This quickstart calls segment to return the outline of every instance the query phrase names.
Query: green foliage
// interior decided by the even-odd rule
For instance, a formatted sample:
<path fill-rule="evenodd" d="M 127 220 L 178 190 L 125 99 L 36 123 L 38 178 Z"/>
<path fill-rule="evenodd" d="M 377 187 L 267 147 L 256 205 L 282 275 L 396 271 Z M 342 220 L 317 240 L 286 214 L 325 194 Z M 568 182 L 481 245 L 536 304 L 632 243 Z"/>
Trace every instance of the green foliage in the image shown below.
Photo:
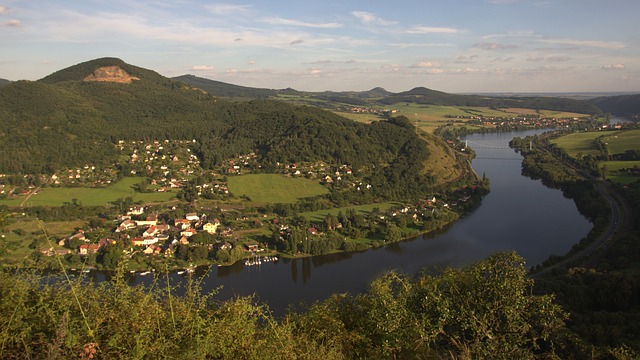
<path fill-rule="evenodd" d="M 215 301 L 215 294 L 202 294 L 197 281 L 189 281 L 183 295 L 175 296 L 176 290 L 157 279 L 150 287 L 130 286 L 124 280 L 122 268 L 117 271 L 113 281 L 87 286 L 80 280 L 43 281 L 38 275 L 0 273 L 0 358 L 72 358 L 91 353 L 100 358 L 120 359 L 149 358 L 194 359 L 272 359 L 431 358 L 528 358 L 553 356 L 553 341 L 563 327 L 564 312 L 552 302 L 552 297 L 531 295 L 532 280 L 526 279 L 521 257 L 511 253 L 495 255 L 468 268 L 447 270 L 438 276 L 423 275 L 415 279 L 393 272 L 384 275 L 372 282 L 369 290 L 360 296 L 335 295 L 299 313 L 290 313 L 282 319 L 275 319 L 265 305 L 258 304 L 250 297 L 236 298 L 221 302 Z"/>

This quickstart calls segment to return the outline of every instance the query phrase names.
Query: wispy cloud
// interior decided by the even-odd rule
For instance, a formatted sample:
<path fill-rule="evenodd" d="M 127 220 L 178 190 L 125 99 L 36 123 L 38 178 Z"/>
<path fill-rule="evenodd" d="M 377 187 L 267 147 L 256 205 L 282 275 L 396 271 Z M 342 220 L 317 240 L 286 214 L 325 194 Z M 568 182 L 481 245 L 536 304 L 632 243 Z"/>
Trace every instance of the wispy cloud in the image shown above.
<path fill-rule="evenodd" d="M 534 62 L 562 62 L 572 60 L 572 58 L 571 57 L 561 56 L 551 56 L 545 57 L 531 56 L 527 58 L 527 61 Z"/>
<path fill-rule="evenodd" d="M 207 5 L 206 8 L 211 12 L 217 15 L 243 14 L 247 14 L 247 13 L 251 12 L 252 5 L 242 5 L 222 3 Z"/>
<path fill-rule="evenodd" d="M 363 11 L 353 11 L 351 14 L 358 19 L 363 23 L 367 24 L 371 24 L 384 25 L 384 26 L 396 24 L 397 22 L 393 21 L 385 20 L 372 13 L 367 12 Z"/>
<path fill-rule="evenodd" d="M 264 20 L 265 22 L 272 25 L 281 25 L 294 26 L 314 28 L 339 28 L 343 25 L 338 23 L 333 22 L 327 23 L 313 23 L 290 19 L 280 18 L 269 18 Z"/>
<path fill-rule="evenodd" d="M 488 3 L 495 5 L 506 5 L 523 1 L 521 0 L 488 0 Z"/>
<path fill-rule="evenodd" d="M 475 48 L 479 48 L 483 50 L 500 50 L 517 48 L 517 46 L 515 45 L 509 44 L 505 44 L 489 42 L 483 42 L 481 43 L 477 43 L 472 46 Z"/>
<path fill-rule="evenodd" d="M 610 42 L 602 41 L 581 40 L 567 39 L 541 39 L 540 42 L 552 44 L 569 45 L 573 46 L 588 47 L 607 49 L 621 49 L 627 47 L 627 45 L 621 42 L 615 41 Z"/>
<path fill-rule="evenodd" d="M 454 28 L 446 27 L 435 27 L 419 26 L 415 26 L 406 31 L 406 33 L 411 34 L 454 34 L 459 33 L 462 31 Z"/>
<path fill-rule="evenodd" d="M 303 43 L 305 41 L 301 39 L 297 39 L 292 41 L 288 44 L 293 45 L 298 45 Z"/>
<path fill-rule="evenodd" d="M 610 64 L 606 64 L 601 67 L 601 69 L 606 70 L 622 70 L 626 67 L 622 64 L 614 64 L 616 65 Z"/>
<path fill-rule="evenodd" d="M 2 6 L 0 6 L 0 14 L 4 14 L 9 12 L 10 9 L 6 7 Z"/>
<path fill-rule="evenodd" d="M 479 57 L 479 55 L 475 55 L 465 56 L 461 55 L 456 58 L 455 63 L 462 64 L 471 64 L 476 62 L 476 61 Z"/>

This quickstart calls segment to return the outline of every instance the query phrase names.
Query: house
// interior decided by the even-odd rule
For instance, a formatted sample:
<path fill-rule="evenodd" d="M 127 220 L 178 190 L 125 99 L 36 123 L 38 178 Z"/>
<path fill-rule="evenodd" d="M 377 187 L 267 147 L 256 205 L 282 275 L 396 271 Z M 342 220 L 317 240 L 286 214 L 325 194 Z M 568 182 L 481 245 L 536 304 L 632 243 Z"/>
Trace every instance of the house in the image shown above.
<path fill-rule="evenodd" d="M 146 220 L 140 220 L 135 223 L 139 226 L 153 226 L 157 225 L 158 219 L 158 215 L 156 214 L 151 214 L 144 219 Z"/>
<path fill-rule="evenodd" d="M 128 219 L 130 220 L 125 220 L 120 224 L 116 230 L 116 232 L 120 232 L 125 231 L 136 228 L 137 224 L 136 225 L 136 221 L 132 220 Z"/>
<path fill-rule="evenodd" d="M 150 245 L 155 244 L 158 242 L 158 238 L 156 237 L 151 236 L 147 236 L 142 238 L 142 245 Z"/>
<path fill-rule="evenodd" d="M 154 245 L 150 245 L 144 249 L 143 252 L 144 254 L 149 255 L 153 254 L 155 250 L 156 246 Z"/>
<path fill-rule="evenodd" d="M 217 219 L 215 219 L 211 222 L 207 223 L 203 225 L 203 230 L 211 234 L 215 234 L 217 230 L 217 229 L 220 225 L 220 221 Z"/>
<path fill-rule="evenodd" d="M 152 225 L 144 231 L 143 236 L 143 237 L 147 237 L 155 235 L 158 231 L 157 227 Z"/>
<path fill-rule="evenodd" d="M 78 240 L 87 241 L 84 234 L 84 230 L 79 230 L 78 233 L 75 234 L 68 237 L 67 240 L 71 240 L 75 239 Z"/>
<path fill-rule="evenodd" d="M 183 245 L 188 245 L 189 243 L 188 239 L 186 238 L 188 237 L 182 236 L 179 241 L 180 244 Z"/>
<path fill-rule="evenodd" d="M 100 245 L 96 244 L 84 244 L 79 246 L 79 254 L 82 255 L 94 254 L 97 253 L 100 248 Z"/>
<path fill-rule="evenodd" d="M 245 247 L 246 247 L 248 251 L 257 251 L 258 249 L 258 245 L 256 244 L 246 244 Z"/>
<path fill-rule="evenodd" d="M 191 221 L 198 221 L 199 219 L 199 215 L 198 217 L 197 213 L 188 213 L 185 215 L 185 219 Z"/>
<path fill-rule="evenodd" d="M 198 232 L 194 229 L 189 228 L 181 232 L 180 235 L 187 238 L 196 234 Z"/>
<path fill-rule="evenodd" d="M 190 227 L 190 221 L 186 219 L 174 219 L 174 226 L 179 229 L 182 230 L 184 230 Z"/>
<path fill-rule="evenodd" d="M 131 241 L 133 246 L 139 246 L 143 245 L 143 238 L 141 237 L 135 237 L 131 239 Z"/>
<path fill-rule="evenodd" d="M 131 206 L 127 212 L 127 215 L 140 215 L 144 213 L 144 207 L 142 206 L 133 206 L 132 208 Z"/>
<path fill-rule="evenodd" d="M 312 227 L 310 228 L 308 228 L 307 231 L 312 235 L 318 235 L 318 230 Z"/>
<path fill-rule="evenodd" d="M 226 242 L 223 242 L 218 245 L 218 249 L 221 250 L 227 250 L 227 251 L 231 250 L 233 246 L 232 245 L 231 243 L 224 241 Z"/>

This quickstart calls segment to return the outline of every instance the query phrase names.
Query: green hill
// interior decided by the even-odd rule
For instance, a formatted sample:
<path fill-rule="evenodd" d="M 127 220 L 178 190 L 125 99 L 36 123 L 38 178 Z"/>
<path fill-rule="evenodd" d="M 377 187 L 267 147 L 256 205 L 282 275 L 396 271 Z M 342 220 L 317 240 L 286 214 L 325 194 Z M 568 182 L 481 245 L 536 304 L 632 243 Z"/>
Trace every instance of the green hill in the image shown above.
<path fill-rule="evenodd" d="M 278 95 L 276 90 L 254 88 L 235 85 L 213 80 L 201 78 L 193 75 L 182 75 L 171 79 L 181 82 L 206 91 L 213 96 L 243 98 L 251 98 L 256 99 L 267 98 Z"/>
<path fill-rule="evenodd" d="M 605 112 L 620 116 L 636 116 L 640 115 L 640 94 L 636 94 L 632 95 L 611 96 L 603 97 L 599 97 L 588 101 L 590 103 L 596 106 Z"/>
<path fill-rule="evenodd" d="M 276 163 L 321 161 L 332 164 L 348 164 L 357 169 L 378 170 L 367 179 L 382 193 L 399 188 L 395 195 L 406 193 L 421 186 L 404 186 L 427 183 L 430 176 L 424 176 L 422 166 L 429 158 L 426 142 L 402 122 L 380 122 L 370 125 L 360 124 L 315 107 L 297 106 L 273 100 L 229 101 L 214 97 L 190 86 L 161 76 L 153 71 L 133 66 L 114 58 L 104 58 L 82 63 L 56 72 L 36 82 L 19 81 L 0 88 L 0 117 L 4 120 L 0 126 L 0 173 L 28 174 L 51 173 L 60 168 L 82 166 L 87 164 L 113 166 L 117 153 L 115 145 L 119 140 L 196 140 L 191 147 L 205 169 L 220 167 L 226 159 L 256 151 L 263 169 L 275 168 Z M 455 168 L 455 159 L 451 156 L 437 161 L 449 162 Z"/>

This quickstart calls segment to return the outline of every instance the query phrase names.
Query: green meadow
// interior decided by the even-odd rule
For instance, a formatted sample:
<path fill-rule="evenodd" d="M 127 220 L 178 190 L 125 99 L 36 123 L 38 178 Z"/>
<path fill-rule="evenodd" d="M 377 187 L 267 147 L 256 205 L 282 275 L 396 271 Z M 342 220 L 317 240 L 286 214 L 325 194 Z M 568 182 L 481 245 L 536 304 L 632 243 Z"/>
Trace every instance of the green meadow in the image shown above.
<path fill-rule="evenodd" d="M 141 182 L 145 178 L 137 177 L 127 177 L 114 184 L 104 188 L 88 188 L 84 187 L 76 188 L 42 188 L 25 202 L 23 206 L 60 206 L 75 201 L 85 206 L 103 206 L 120 198 L 132 197 L 134 202 L 142 201 L 143 203 L 168 201 L 175 196 L 175 193 L 162 193 L 158 192 L 148 193 L 140 193 L 135 191 L 133 186 Z M 9 206 L 19 206 L 24 200 L 24 196 L 20 198 L 0 201 L 0 204 L 5 204 Z"/>
<path fill-rule="evenodd" d="M 606 178 L 611 181 L 617 183 L 626 184 L 634 182 L 640 179 L 640 176 L 635 176 L 629 172 L 625 171 L 628 169 L 636 169 L 640 168 L 640 161 L 608 161 L 604 162 L 600 162 L 598 165 L 601 170 L 606 166 L 607 170 Z"/>
<path fill-rule="evenodd" d="M 314 222 L 321 222 L 325 219 L 328 213 L 336 217 L 341 210 L 344 215 L 350 209 L 354 209 L 358 213 L 369 213 L 373 211 L 373 209 L 377 208 L 381 211 L 384 211 L 394 206 L 400 205 L 399 203 L 393 202 L 387 202 L 381 203 L 368 204 L 356 206 L 350 206 L 317 211 L 313 212 L 309 212 L 301 213 L 302 216 L 308 220 Z"/>
<path fill-rule="evenodd" d="M 260 203 L 294 203 L 298 199 L 328 193 L 328 189 L 320 184 L 315 180 L 297 177 L 286 177 L 282 175 L 272 174 L 250 174 L 246 175 L 228 177 L 228 187 L 230 192 L 237 196 L 244 196 L 249 197 L 252 201 Z"/>
<path fill-rule="evenodd" d="M 611 154 L 619 154 L 623 153 L 627 150 L 635 150 L 640 151 L 640 130 L 631 130 L 627 131 L 623 131 L 608 133 L 603 137 L 602 141 L 608 145 L 610 155 Z"/>
<path fill-rule="evenodd" d="M 551 140 L 551 143 L 565 150 L 569 156 L 576 157 L 579 153 L 583 156 L 590 155 L 596 156 L 600 154 L 600 152 L 596 144 L 596 139 L 603 134 L 600 132 L 583 132 L 581 133 L 573 133 Z"/>

